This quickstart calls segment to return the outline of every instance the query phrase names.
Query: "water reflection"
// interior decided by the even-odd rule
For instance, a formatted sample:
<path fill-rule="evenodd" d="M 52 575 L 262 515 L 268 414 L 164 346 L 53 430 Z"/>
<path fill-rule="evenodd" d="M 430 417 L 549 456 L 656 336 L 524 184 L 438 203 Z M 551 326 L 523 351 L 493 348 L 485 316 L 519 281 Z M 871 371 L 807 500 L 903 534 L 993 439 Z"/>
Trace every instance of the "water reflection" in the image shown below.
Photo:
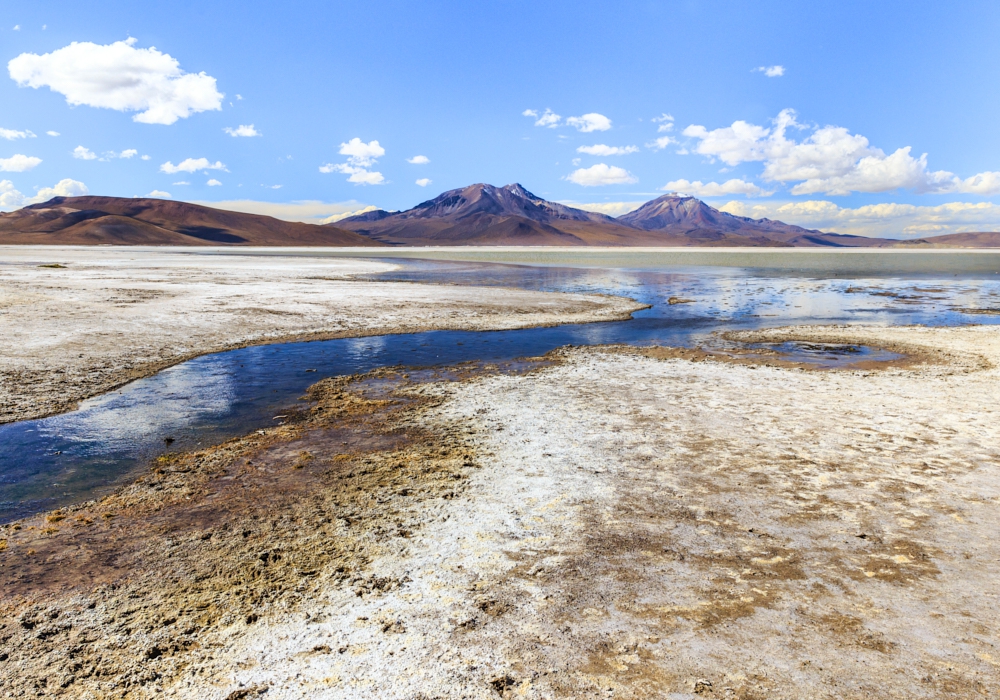
<path fill-rule="evenodd" d="M 318 379 L 392 365 L 425 366 L 472 360 L 499 361 L 541 355 L 558 346 L 615 343 L 683 345 L 694 346 L 706 343 L 720 330 L 805 323 L 870 323 L 946 325 L 999 322 L 1000 316 L 967 313 L 1000 306 L 1000 284 L 994 275 L 975 271 L 963 276 L 879 276 L 778 272 L 720 267 L 669 269 L 604 269 L 407 261 L 403 269 L 371 278 L 516 287 L 541 290 L 624 295 L 654 306 L 628 321 L 497 332 L 441 332 L 258 346 L 197 358 L 87 402 L 74 412 L 55 417 L 0 426 L 0 522 L 104 492 L 163 451 L 194 449 L 267 425 Z M 690 299 L 691 303 L 668 304 L 670 297 Z"/>

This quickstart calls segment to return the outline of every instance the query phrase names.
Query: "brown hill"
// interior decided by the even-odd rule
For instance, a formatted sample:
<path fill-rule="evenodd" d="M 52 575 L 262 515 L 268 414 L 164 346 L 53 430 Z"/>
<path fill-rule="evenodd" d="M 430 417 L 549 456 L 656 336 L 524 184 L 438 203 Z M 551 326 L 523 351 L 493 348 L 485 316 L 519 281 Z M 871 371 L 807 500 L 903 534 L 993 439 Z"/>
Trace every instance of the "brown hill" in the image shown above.
<path fill-rule="evenodd" d="M 1000 248 L 1000 232 L 969 232 L 963 233 L 950 234 L 909 240 L 895 241 L 892 247 L 899 248 Z"/>
<path fill-rule="evenodd" d="M 152 245 L 350 246 L 379 246 L 379 242 L 336 227 L 284 221 L 265 216 L 233 212 L 182 202 L 156 199 L 86 196 L 82 197 L 59 197 L 9 213 L 0 213 L 0 244 Z"/>

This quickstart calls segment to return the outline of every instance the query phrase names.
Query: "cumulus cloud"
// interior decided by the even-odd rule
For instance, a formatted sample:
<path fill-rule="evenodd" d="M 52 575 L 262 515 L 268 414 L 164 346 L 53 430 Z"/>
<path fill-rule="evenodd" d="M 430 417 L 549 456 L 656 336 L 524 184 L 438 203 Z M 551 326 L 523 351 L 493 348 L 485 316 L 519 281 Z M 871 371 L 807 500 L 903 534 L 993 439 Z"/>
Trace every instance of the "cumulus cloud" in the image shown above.
<path fill-rule="evenodd" d="M 421 187 L 425 187 L 432 183 L 432 180 L 425 178 L 420 178 L 415 181 L 415 185 L 416 184 Z"/>
<path fill-rule="evenodd" d="M 137 155 L 138 151 L 135 149 L 127 149 L 118 154 L 118 157 L 124 159 L 129 159 Z"/>
<path fill-rule="evenodd" d="M 754 69 L 754 72 L 761 72 L 767 77 L 778 77 L 783 76 L 785 72 L 785 68 L 780 65 L 775 65 L 773 66 L 762 66 Z"/>
<path fill-rule="evenodd" d="M 168 199 L 172 197 L 170 193 L 165 191 L 155 189 L 143 196 L 153 198 Z"/>
<path fill-rule="evenodd" d="M 622 155 L 634 153 L 639 151 L 638 147 L 632 145 L 623 147 L 609 146 L 602 144 L 598 144 L 591 146 L 581 146 L 577 148 L 577 152 L 598 156 L 603 156 Z"/>
<path fill-rule="evenodd" d="M 184 172 L 191 173 L 208 170 L 219 170 L 228 172 L 225 165 L 218 161 L 212 163 L 207 159 L 203 157 L 198 159 L 188 158 L 175 165 L 170 160 L 160 166 L 160 171 L 169 174 L 175 174 L 179 172 Z"/>
<path fill-rule="evenodd" d="M 914 158 L 908 145 L 890 154 L 872 146 L 865 137 L 838 126 L 808 127 L 798 123 L 795 110 L 785 109 L 777 116 L 769 128 L 738 120 L 728 127 L 711 130 L 699 125 L 692 125 L 683 130 L 684 135 L 698 141 L 695 152 L 734 166 L 746 162 L 764 162 L 763 179 L 774 182 L 793 183 L 791 194 L 809 194 L 846 195 L 852 192 L 881 192 L 906 188 L 921 193 L 965 193 L 987 195 L 1000 194 L 1000 172 L 985 172 L 963 179 L 947 171 L 929 171 L 927 164 L 927 154 Z M 812 131 L 800 141 L 787 137 L 790 129 Z"/>
<path fill-rule="evenodd" d="M 522 116 L 530 117 L 535 119 L 534 125 L 542 127 L 555 128 L 560 124 L 562 117 L 555 113 L 550 109 L 546 108 L 543 113 L 539 114 L 536 110 L 527 109 L 522 112 Z"/>
<path fill-rule="evenodd" d="M 207 186 L 220 186 L 223 184 L 219 180 L 212 178 L 207 181 Z"/>
<path fill-rule="evenodd" d="M 256 130 L 253 124 L 248 125 L 240 125 L 236 128 L 228 127 L 224 127 L 223 131 L 233 137 L 254 137 L 261 136 L 261 133 Z"/>
<path fill-rule="evenodd" d="M 340 146 L 339 153 L 347 156 L 347 162 L 338 164 L 328 163 L 319 168 L 320 172 L 325 173 L 337 172 L 349 175 L 348 182 L 365 185 L 376 185 L 385 183 L 385 177 L 379 172 L 370 170 L 377 160 L 385 154 L 385 150 L 376 139 L 366 143 L 359 138 L 354 138 Z"/>
<path fill-rule="evenodd" d="M 3 128 L 0 128 L 0 138 L 7 140 L 14 140 L 28 138 L 36 138 L 35 134 L 29 130 L 15 130 Z"/>
<path fill-rule="evenodd" d="M 210 110 L 220 110 L 223 94 L 217 90 L 216 79 L 203 73 L 185 73 L 176 59 L 151 47 L 147 49 L 135 48 L 136 39 L 129 39 L 102 46 L 89 42 L 76 42 L 47 54 L 22 53 L 7 64 L 10 77 L 22 87 L 40 88 L 46 87 L 65 96 L 68 103 L 135 113 L 133 120 L 140 123 L 169 125 L 194 113 Z"/>
<path fill-rule="evenodd" d="M 824 199 L 807 201 L 750 203 L 739 201 L 730 202 L 718 208 L 733 215 L 776 219 L 805 227 L 850 234 L 894 238 L 909 238 L 970 231 L 1000 231 L 1000 206 L 987 202 L 972 203 L 954 202 L 932 206 L 890 203 L 871 204 L 855 208 L 844 208 Z"/>
<path fill-rule="evenodd" d="M 411 164 L 427 164 L 431 161 L 429 158 L 423 155 L 418 155 L 407 159 L 407 162 Z"/>
<path fill-rule="evenodd" d="M 70 179 L 63 179 L 53 186 L 39 189 L 34 196 L 27 197 L 15 188 L 12 182 L 8 180 L 0 181 L 0 210 L 10 210 L 47 201 L 57 196 L 82 196 L 88 194 L 89 190 L 84 183 Z"/>
<path fill-rule="evenodd" d="M 196 201 L 192 203 L 233 211 L 264 215 L 288 221 L 298 221 L 317 224 L 332 223 L 341 219 L 375 210 L 377 207 L 353 200 L 339 203 L 329 203 L 312 200 L 290 202 L 286 203 L 266 202 L 246 199 L 245 200 L 211 201 Z"/>
<path fill-rule="evenodd" d="M 8 158 L 0 158 L 0 172 L 24 172 L 32 169 L 41 163 L 42 159 L 35 157 L 31 157 L 20 154 L 16 154 Z"/>
<path fill-rule="evenodd" d="M 50 130 L 46 132 L 46 134 L 52 137 L 56 137 L 61 136 L 59 132 L 52 130 Z"/>
<path fill-rule="evenodd" d="M 628 184 L 638 182 L 637 178 L 623 168 L 600 163 L 587 168 L 580 168 L 566 177 L 569 181 L 586 187 L 618 184 Z"/>
<path fill-rule="evenodd" d="M 611 120 L 607 117 L 598 113 L 590 113 L 577 117 L 568 117 L 565 123 L 576 128 L 581 132 L 586 133 L 597 131 L 606 131 L 611 129 Z"/>
<path fill-rule="evenodd" d="M 674 120 L 673 116 L 667 113 L 663 113 L 658 117 L 654 117 L 651 121 L 659 124 L 657 131 L 661 133 L 671 131 L 674 127 Z"/>
<path fill-rule="evenodd" d="M 613 217 L 617 217 L 637 209 L 647 202 L 644 201 L 634 202 L 611 202 L 589 203 L 581 203 L 570 200 L 561 200 L 559 203 L 579 209 L 607 215 Z"/>
<path fill-rule="evenodd" d="M 654 140 L 645 144 L 647 148 L 657 151 L 661 150 L 672 144 L 677 143 L 675 138 L 668 136 L 663 136 L 657 138 Z"/>
<path fill-rule="evenodd" d="M 89 149 L 79 144 L 72 152 L 73 158 L 84 160 L 95 160 L 99 157 Z"/>
<path fill-rule="evenodd" d="M 741 194 L 748 196 L 771 196 L 773 191 L 766 191 L 754 184 L 740 179 L 734 178 L 722 183 L 712 182 L 704 183 L 700 181 L 691 181 L 684 179 L 675 180 L 667 183 L 661 190 L 681 193 L 697 197 L 715 197 Z"/>

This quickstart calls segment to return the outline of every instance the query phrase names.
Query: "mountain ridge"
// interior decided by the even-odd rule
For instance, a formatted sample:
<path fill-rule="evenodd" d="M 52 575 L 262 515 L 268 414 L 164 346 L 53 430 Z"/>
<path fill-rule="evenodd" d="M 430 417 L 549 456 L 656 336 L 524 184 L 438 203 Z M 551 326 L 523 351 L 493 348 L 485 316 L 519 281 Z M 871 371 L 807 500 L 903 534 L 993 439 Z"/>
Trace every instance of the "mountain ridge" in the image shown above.
<path fill-rule="evenodd" d="M 624 246 L 687 246 L 866 247 L 887 245 L 886 240 L 822 232 L 766 219 L 758 220 L 732 215 L 714 208 L 695 198 L 671 194 L 663 195 L 618 218 L 545 200 L 535 195 L 518 183 L 498 187 L 483 183 L 447 191 L 408 210 L 393 212 L 378 210 L 340 220 L 337 225 L 390 245 L 601 245 Z M 512 237 L 508 231 L 516 228 L 518 234 Z"/>

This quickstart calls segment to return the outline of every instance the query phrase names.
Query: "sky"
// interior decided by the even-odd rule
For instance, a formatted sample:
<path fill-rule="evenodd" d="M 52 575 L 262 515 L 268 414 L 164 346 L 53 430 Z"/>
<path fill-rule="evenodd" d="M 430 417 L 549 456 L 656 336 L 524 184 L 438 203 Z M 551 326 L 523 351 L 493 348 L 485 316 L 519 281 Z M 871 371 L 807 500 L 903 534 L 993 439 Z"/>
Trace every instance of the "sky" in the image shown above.
<path fill-rule="evenodd" d="M 517 182 L 544 198 L 618 216 L 668 191 L 690 194 L 731 213 L 847 233 L 905 238 L 963 231 L 1000 229 L 1000 2 L 783 2 L 723 0 L 650 1 L 338 2 L 36 2 L 0 0 L 0 210 L 7 211 L 59 195 L 151 196 L 191 201 L 296 220 L 326 223 L 369 208 L 406 209 L 448 190 L 479 182 L 501 185 Z"/>

